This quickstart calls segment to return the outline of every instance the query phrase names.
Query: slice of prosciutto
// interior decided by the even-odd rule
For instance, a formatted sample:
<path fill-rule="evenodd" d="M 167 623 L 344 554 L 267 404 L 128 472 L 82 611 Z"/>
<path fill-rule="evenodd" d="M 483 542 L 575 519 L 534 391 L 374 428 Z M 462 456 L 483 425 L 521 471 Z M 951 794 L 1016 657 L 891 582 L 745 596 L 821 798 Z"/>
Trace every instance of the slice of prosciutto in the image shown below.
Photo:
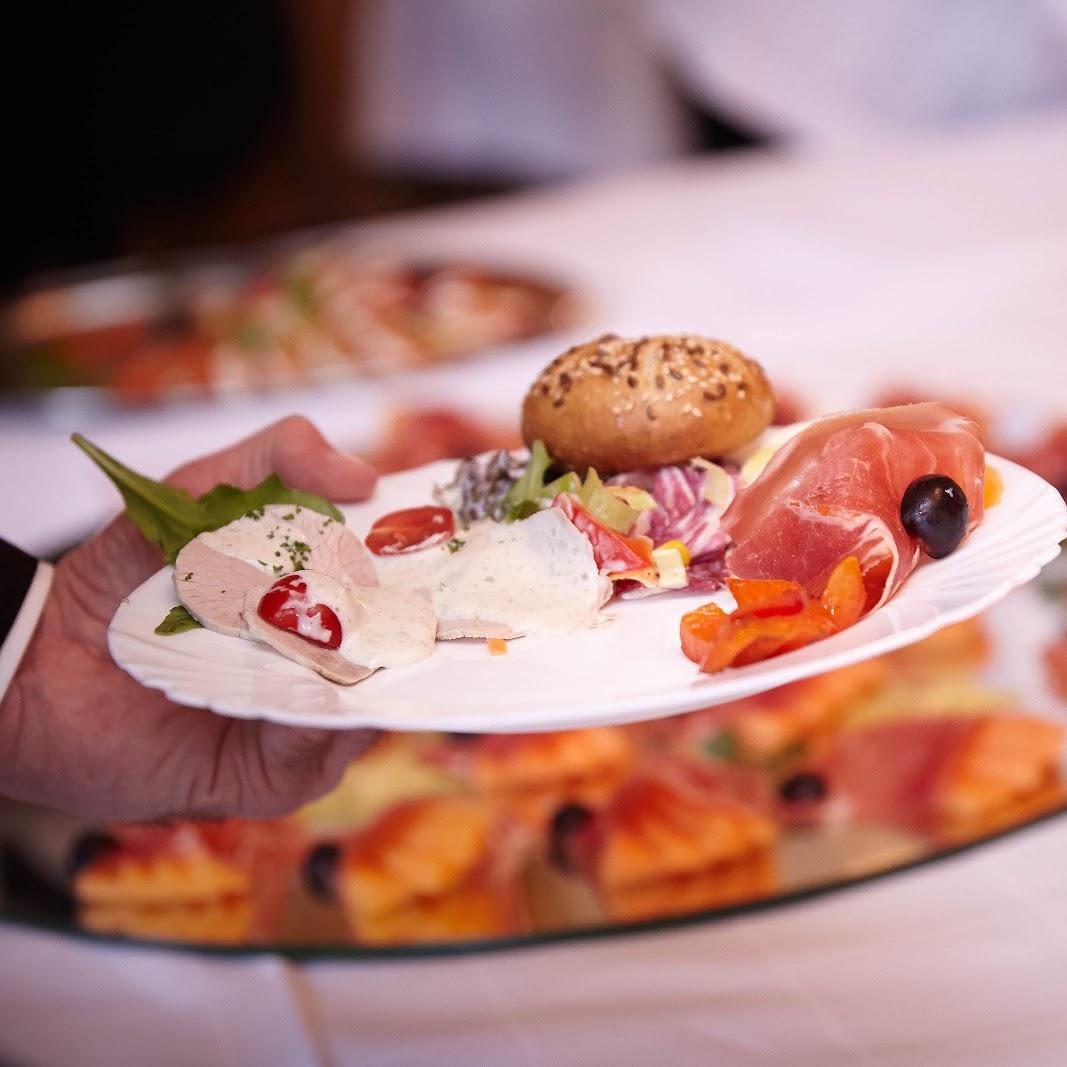
<path fill-rule="evenodd" d="M 868 594 L 867 611 L 884 603 L 919 564 L 922 546 L 905 531 L 899 516 L 903 493 L 915 479 L 934 473 L 949 476 L 964 490 L 969 506 L 969 533 L 982 519 L 985 455 L 977 424 L 939 403 L 921 403 L 835 415 L 815 422 L 782 446 L 753 484 L 738 494 L 723 517 L 723 527 L 734 543 L 726 558 L 728 568 L 740 578 L 793 579 L 818 596 L 834 566 L 850 554 L 859 557 Z"/>

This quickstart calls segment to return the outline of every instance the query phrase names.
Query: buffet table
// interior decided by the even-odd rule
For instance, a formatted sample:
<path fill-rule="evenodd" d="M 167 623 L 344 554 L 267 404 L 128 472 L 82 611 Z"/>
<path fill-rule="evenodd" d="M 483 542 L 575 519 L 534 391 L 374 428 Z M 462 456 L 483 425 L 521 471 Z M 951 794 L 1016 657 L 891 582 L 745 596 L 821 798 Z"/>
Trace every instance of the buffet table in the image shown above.
<path fill-rule="evenodd" d="M 1067 972 L 1067 821 L 1060 818 L 963 856 L 799 905 L 666 932 L 452 958 L 294 964 L 270 955 L 214 959 L 148 949 L 123 949 L 0 925 L 0 1062 L 303 1063 L 812 1063 L 1060 1063 L 1067 1043 L 1063 987 Z M 375 223 L 362 232 L 383 247 L 469 256 L 562 277 L 583 294 L 585 323 L 574 336 L 692 331 L 728 338 L 766 363 L 774 380 L 822 410 L 869 400 L 879 388 L 922 382 L 934 395 L 969 396 L 994 408 L 1007 437 L 1026 438 L 1039 420 L 1067 411 L 1067 118 L 907 144 L 858 146 L 835 154 L 751 156 L 675 164 L 652 171 Z M 338 443 L 364 446 L 390 407 L 431 400 L 510 420 L 529 381 L 562 339 L 524 344 L 455 374 L 443 369 L 308 392 L 133 414 L 77 406 L 3 413 L 0 448 L 9 485 L 0 534 L 44 553 L 86 532 L 114 506 L 112 491 L 66 439 L 73 427 L 153 475 L 292 410 L 307 412 Z M 1056 707 L 1036 683 L 1027 698 Z"/>

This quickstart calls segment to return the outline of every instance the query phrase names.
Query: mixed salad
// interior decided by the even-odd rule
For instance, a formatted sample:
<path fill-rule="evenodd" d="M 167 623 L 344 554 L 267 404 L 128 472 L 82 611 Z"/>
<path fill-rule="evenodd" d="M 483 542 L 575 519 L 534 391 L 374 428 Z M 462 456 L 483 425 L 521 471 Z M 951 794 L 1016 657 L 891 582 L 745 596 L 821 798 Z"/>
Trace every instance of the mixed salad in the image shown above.
<path fill-rule="evenodd" d="M 461 528 L 481 521 L 516 522 L 548 508 L 557 508 L 590 542 L 598 569 L 612 581 L 614 594 L 630 598 L 675 590 L 712 591 L 722 587 L 725 578 L 724 561 L 727 540 L 721 528 L 721 516 L 753 470 L 728 461 L 714 463 L 697 457 L 686 464 L 618 474 L 605 480 L 591 467 L 583 477 L 572 471 L 558 473 L 543 443 L 535 441 L 524 463 L 519 454 L 503 450 L 461 461 L 453 480 L 435 491 L 437 502 L 453 514 Z"/>

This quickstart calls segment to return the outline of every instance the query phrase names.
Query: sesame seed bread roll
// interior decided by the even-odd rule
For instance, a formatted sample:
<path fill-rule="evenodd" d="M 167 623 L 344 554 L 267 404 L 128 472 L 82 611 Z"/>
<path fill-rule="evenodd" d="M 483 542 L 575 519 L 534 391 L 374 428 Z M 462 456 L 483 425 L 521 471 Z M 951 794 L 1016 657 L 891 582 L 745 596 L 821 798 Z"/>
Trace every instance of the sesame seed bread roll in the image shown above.
<path fill-rule="evenodd" d="M 749 443 L 769 425 L 774 409 L 773 391 L 761 367 L 728 343 L 692 335 L 651 336 L 633 340 L 610 334 L 572 348 L 555 359 L 533 384 L 523 403 L 522 432 L 527 445 L 540 438 L 555 460 L 579 472 L 590 466 L 604 473 L 679 463 L 697 456 L 715 458 Z"/>

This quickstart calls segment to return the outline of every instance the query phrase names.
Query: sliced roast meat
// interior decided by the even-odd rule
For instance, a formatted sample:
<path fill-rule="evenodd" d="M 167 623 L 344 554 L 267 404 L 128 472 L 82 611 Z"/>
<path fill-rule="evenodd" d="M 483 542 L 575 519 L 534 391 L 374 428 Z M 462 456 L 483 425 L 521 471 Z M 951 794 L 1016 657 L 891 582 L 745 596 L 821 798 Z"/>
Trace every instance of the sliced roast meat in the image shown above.
<path fill-rule="evenodd" d="M 230 636 L 241 636 L 245 631 L 243 612 L 246 598 L 251 590 L 263 590 L 265 578 L 262 572 L 256 567 L 210 548 L 198 537 L 188 543 L 179 553 L 175 562 L 174 583 L 179 600 L 196 620 L 209 629 Z"/>
<path fill-rule="evenodd" d="M 430 600 L 437 618 L 439 639 L 463 637 L 517 637 L 532 633 L 567 633 L 586 629 L 598 623 L 600 609 L 612 592 L 610 580 L 600 574 L 589 540 L 558 508 L 549 508 L 516 523 L 483 521 L 472 525 L 455 539 L 459 545 L 443 544 L 401 555 L 374 558 L 382 587 L 422 591 Z"/>
<path fill-rule="evenodd" d="M 359 538 L 342 523 L 309 509 L 292 505 L 269 505 L 214 531 L 201 534 L 198 539 L 217 551 L 241 560 L 268 575 L 279 576 L 303 569 L 312 570 L 351 584 L 365 586 L 378 584 L 373 559 Z"/>

